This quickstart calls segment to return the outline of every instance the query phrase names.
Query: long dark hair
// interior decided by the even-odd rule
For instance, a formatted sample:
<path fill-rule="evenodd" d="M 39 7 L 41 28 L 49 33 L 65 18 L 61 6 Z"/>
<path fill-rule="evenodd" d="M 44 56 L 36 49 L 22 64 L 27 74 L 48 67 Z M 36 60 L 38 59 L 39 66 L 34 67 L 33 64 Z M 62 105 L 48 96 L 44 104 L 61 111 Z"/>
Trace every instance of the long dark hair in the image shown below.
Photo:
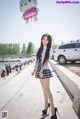
<path fill-rule="evenodd" d="M 44 34 L 41 38 L 41 42 L 40 47 L 37 53 L 37 59 L 41 57 L 40 56 L 42 52 L 43 48 L 43 44 L 42 41 L 45 36 L 48 38 L 48 42 L 46 51 L 45 56 L 43 63 L 44 64 L 46 60 L 50 59 L 49 58 L 49 54 L 52 42 L 52 38 L 51 35 L 47 34 Z"/>

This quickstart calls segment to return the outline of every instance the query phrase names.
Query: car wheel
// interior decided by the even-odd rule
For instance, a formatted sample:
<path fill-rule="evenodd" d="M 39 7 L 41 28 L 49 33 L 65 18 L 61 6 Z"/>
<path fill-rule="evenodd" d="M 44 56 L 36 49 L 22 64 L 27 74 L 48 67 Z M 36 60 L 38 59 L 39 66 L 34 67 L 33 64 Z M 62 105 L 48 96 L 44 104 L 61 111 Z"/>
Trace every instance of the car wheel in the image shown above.
<path fill-rule="evenodd" d="M 75 61 L 71 61 L 72 64 L 75 64 Z"/>
<path fill-rule="evenodd" d="M 60 65 L 61 63 L 63 65 L 67 62 L 65 56 L 59 56 L 58 60 Z"/>

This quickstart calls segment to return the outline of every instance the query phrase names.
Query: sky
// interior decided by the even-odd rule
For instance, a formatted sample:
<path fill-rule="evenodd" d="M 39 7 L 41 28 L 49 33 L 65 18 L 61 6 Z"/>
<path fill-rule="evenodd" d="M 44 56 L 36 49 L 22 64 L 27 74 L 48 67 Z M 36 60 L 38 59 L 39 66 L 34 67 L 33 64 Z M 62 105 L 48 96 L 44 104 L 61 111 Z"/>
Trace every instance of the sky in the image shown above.
<path fill-rule="evenodd" d="M 80 4 L 59 4 L 55 2 L 61 0 L 38 0 L 38 4 L 37 8 L 39 9 L 38 16 L 38 20 L 36 23 L 33 19 L 32 23 L 30 19 L 30 21 L 27 25 L 24 19 L 22 19 L 22 17 L 23 13 L 20 10 L 19 5 L 19 1 L 21 0 L 0 0 L 0 43 L 20 43 L 22 47 L 23 42 L 24 44 L 25 42 L 27 46 L 28 44 L 28 42 L 32 42 L 34 44 L 35 48 L 38 48 L 40 46 L 40 42 L 41 38 L 44 33 L 47 33 L 51 35 L 53 39 L 53 43 L 57 44 L 61 44 L 63 42 L 70 42 L 71 40 L 75 40 L 80 39 Z M 76 1 L 80 1 L 80 0 L 74 0 Z"/>

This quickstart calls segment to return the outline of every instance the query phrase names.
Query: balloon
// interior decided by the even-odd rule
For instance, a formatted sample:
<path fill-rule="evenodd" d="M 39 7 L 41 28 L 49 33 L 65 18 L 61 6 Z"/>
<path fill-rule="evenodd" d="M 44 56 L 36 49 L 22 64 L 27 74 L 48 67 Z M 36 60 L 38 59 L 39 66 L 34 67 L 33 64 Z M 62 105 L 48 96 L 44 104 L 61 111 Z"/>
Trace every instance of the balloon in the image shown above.
<path fill-rule="evenodd" d="M 37 0 L 20 0 L 20 9 L 23 14 L 22 17 L 25 21 L 26 19 L 26 23 L 30 22 L 29 21 L 30 18 L 32 20 L 33 17 L 35 22 L 36 21 L 38 20 L 37 16 L 38 14 L 37 3 L 38 5 Z"/>

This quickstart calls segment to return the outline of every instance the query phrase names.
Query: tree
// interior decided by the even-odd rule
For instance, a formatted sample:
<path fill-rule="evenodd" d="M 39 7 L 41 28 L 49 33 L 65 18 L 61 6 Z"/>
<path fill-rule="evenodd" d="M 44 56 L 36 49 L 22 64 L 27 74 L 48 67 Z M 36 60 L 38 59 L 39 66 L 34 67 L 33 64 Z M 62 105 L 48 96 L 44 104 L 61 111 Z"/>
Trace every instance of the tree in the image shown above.
<path fill-rule="evenodd" d="M 52 47 L 53 51 L 57 46 L 56 44 L 53 44 Z"/>
<path fill-rule="evenodd" d="M 29 41 L 27 49 L 27 53 L 28 55 L 33 53 L 34 51 L 34 45 L 31 41 L 30 43 Z"/>
<path fill-rule="evenodd" d="M 26 46 L 26 45 L 27 44 L 23 43 L 22 51 L 21 52 L 22 54 L 26 54 L 26 48 L 27 50 Z"/>
<path fill-rule="evenodd" d="M 13 44 L 7 44 L 9 43 L 6 44 L 0 43 L 0 55 L 1 57 L 5 55 L 5 56 L 10 55 L 16 55 L 20 53 L 20 44 L 15 43 Z"/>
<path fill-rule="evenodd" d="M 14 52 L 12 54 L 16 55 L 20 53 L 20 44 L 14 43 L 13 46 L 12 50 L 13 48 L 12 52 Z"/>

